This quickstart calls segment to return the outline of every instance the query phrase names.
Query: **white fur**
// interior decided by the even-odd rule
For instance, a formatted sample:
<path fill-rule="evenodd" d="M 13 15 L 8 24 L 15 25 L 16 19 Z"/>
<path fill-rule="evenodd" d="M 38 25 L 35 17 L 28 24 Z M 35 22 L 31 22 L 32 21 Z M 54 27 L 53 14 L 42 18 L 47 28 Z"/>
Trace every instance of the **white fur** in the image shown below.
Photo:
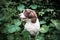
<path fill-rule="evenodd" d="M 26 18 L 24 14 L 25 13 L 20 13 L 19 15 L 22 21 L 23 21 L 27 20 L 23 18 Z"/>
<path fill-rule="evenodd" d="M 39 30 L 40 28 L 40 24 L 38 19 L 37 18 L 36 23 L 32 23 L 30 19 L 28 20 L 27 20 L 25 25 L 24 26 L 25 29 L 30 32 L 31 35 L 35 35 Z"/>

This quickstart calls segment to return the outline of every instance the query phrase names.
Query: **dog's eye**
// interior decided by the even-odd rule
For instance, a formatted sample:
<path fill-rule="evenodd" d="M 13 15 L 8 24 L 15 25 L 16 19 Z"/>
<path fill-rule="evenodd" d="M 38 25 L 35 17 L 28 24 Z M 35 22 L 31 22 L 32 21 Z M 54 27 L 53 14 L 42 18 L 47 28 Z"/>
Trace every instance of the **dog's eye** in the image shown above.
<path fill-rule="evenodd" d="M 30 12 L 24 12 L 25 17 L 26 16 L 29 16 Z"/>
<path fill-rule="evenodd" d="M 28 13 L 24 13 L 24 14 L 27 18 L 29 15 Z"/>

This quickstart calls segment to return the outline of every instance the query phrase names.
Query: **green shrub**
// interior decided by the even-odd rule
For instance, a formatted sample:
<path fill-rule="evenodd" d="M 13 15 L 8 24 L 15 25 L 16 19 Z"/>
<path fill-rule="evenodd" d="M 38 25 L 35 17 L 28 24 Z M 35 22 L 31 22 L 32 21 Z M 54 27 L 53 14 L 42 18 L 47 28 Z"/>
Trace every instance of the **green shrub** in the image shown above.
<path fill-rule="evenodd" d="M 19 20 L 18 14 L 22 12 L 24 9 L 28 8 L 36 11 L 37 14 L 40 22 L 41 29 L 40 30 L 40 34 L 36 36 L 38 37 L 36 39 L 32 38 L 34 40 L 59 40 L 60 36 L 59 37 L 60 31 L 60 21 L 59 17 L 60 19 L 60 14 L 59 10 L 55 10 L 57 9 L 53 6 L 52 5 L 54 4 L 48 4 L 47 0 L 46 1 L 40 0 L 30 0 L 32 1 L 28 0 L 0 0 L 0 33 L 1 33 L 0 37 L 1 39 L 0 40 L 30 40 L 30 36 L 28 32 L 26 31 L 24 31 L 23 27 L 22 23 L 23 25 L 23 22 Z M 48 5 L 49 5 L 49 6 L 48 7 Z"/>

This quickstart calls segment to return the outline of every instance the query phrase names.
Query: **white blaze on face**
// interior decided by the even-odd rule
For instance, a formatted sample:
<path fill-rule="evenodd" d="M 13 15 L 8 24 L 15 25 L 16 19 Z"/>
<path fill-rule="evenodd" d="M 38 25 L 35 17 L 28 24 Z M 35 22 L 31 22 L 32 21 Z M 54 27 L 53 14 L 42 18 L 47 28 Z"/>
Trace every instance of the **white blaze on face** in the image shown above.
<path fill-rule="evenodd" d="M 24 14 L 25 13 L 20 13 L 19 15 L 22 21 L 25 21 L 26 17 Z"/>
<path fill-rule="evenodd" d="M 25 18 L 25 15 L 22 13 L 18 14 L 20 15 L 20 18 Z"/>

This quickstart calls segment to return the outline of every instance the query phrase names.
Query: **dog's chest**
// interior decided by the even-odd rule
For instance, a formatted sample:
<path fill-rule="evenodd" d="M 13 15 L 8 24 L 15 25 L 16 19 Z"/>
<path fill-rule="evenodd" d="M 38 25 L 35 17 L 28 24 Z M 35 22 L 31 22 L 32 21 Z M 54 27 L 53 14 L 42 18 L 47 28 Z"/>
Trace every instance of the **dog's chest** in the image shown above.
<path fill-rule="evenodd" d="M 38 18 L 36 22 L 37 23 L 31 23 L 31 21 L 27 21 L 25 25 L 24 24 L 24 29 L 25 29 L 30 32 L 30 34 L 34 35 L 38 32 L 40 28 L 40 24 L 38 20 Z"/>
<path fill-rule="evenodd" d="M 26 23 L 24 26 L 27 31 L 38 31 L 40 27 L 38 23 L 33 23 L 35 24 L 31 23 Z"/>
<path fill-rule="evenodd" d="M 26 28 L 24 29 L 30 30 L 34 30 L 36 27 L 36 25 L 31 23 L 26 23 L 24 27 Z"/>

